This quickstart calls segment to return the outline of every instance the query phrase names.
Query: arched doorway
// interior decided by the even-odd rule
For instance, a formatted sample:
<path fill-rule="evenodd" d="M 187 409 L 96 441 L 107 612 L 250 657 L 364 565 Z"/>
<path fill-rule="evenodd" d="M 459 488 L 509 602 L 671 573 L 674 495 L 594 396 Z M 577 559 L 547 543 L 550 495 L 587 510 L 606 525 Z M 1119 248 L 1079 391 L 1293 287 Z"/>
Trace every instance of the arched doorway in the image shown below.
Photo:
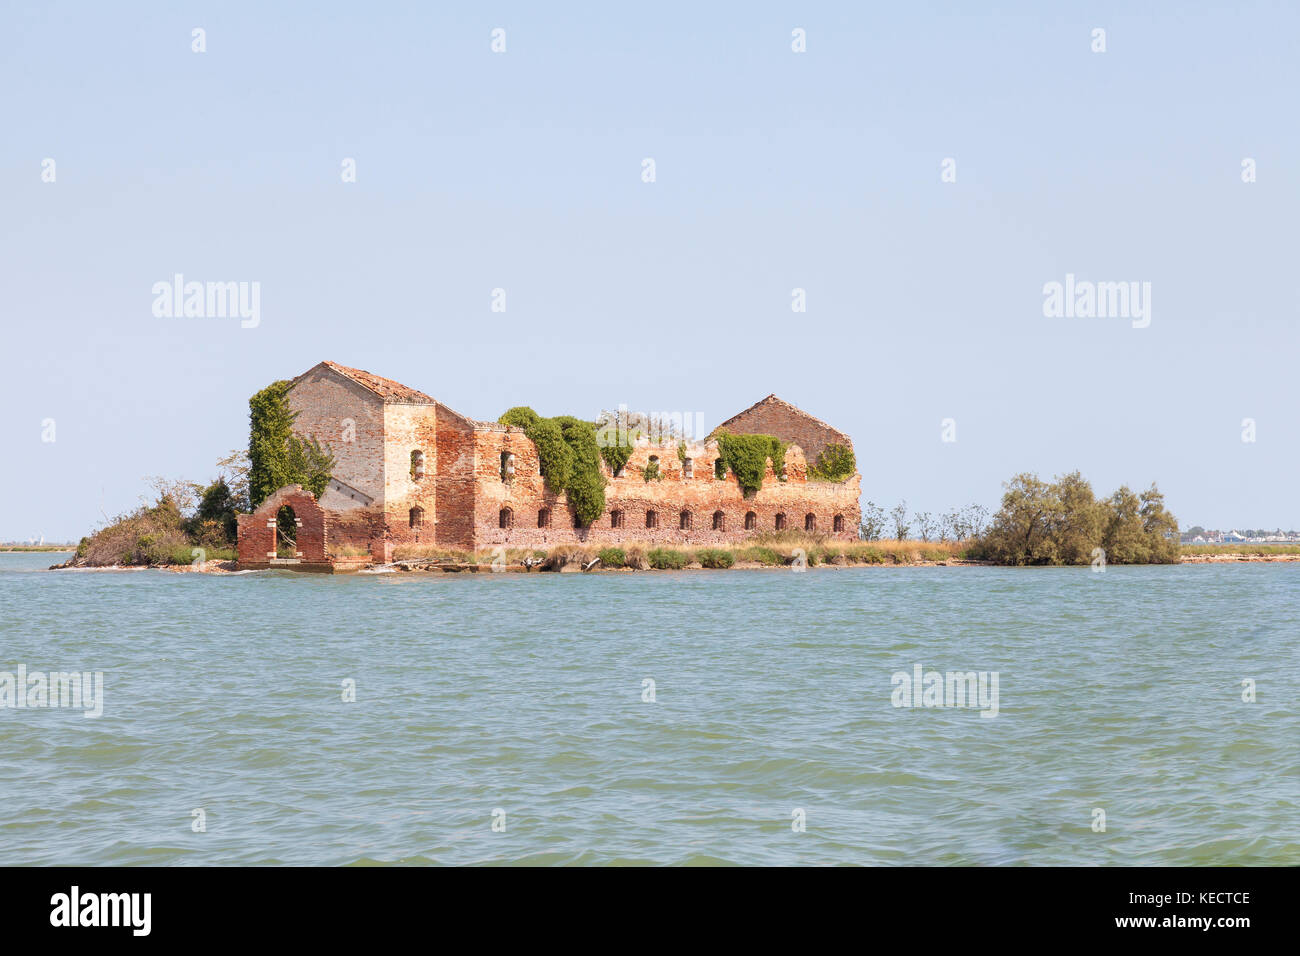
<path fill-rule="evenodd" d="M 276 532 L 275 549 L 277 558 L 294 558 L 298 556 L 297 541 L 300 523 L 293 508 L 288 505 L 284 505 L 277 511 L 276 520 Z"/>

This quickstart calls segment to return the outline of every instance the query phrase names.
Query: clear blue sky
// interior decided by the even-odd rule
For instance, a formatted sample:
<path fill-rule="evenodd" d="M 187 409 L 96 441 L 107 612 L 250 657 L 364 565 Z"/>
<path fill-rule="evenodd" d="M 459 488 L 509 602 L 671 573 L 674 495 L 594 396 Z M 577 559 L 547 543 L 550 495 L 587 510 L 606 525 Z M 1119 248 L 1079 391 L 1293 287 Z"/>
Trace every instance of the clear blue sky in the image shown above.
<path fill-rule="evenodd" d="M 1082 470 L 1100 493 L 1157 480 L 1184 526 L 1300 526 L 1296 258 L 1300 15 L 1293 4 L 1087 3 L 816 4 L 160 3 L 4 3 L 0 28 L 0 250 L 4 341 L 0 538 L 74 539 L 138 501 L 147 474 L 208 480 L 220 455 L 245 443 L 249 394 L 326 358 L 399 379 L 478 419 L 527 403 L 545 414 L 593 415 L 602 407 L 701 412 L 713 424 L 773 391 L 854 436 L 866 499 L 933 511 L 977 501 L 993 507 L 1012 473 Z M 1152 324 L 1140 330 L 1124 319 L 1044 318 L 1042 285 L 1065 278 L 1152 282 Z M 196 280 L 261 282 L 261 325 L 245 330 L 235 318 L 154 318 L 152 285 L 177 273 Z M 807 289 L 807 313 L 791 313 L 792 288 Z M 1241 182 L 1242 158 L 1256 159 L 1258 182 Z M 939 181 L 944 158 L 957 160 L 957 183 Z M 206 29 L 206 53 L 191 53 L 192 28 Z M 343 158 L 356 158 L 357 183 L 341 182 Z M 807 53 L 791 52 L 793 28 L 807 30 Z M 495 287 L 507 290 L 507 312 L 489 311 Z M 655 158 L 657 182 L 641 182 L 642 158 Z M 956 419 L 957 442 L 941 442 L 940 422 Z M 1256 420 L 1257 442 L 1241 442 L 1242 418 Z M 1092 53 L 1092 28 L 1105 28 L 1107 52 Z M 495 27 L 506 29 L 506 53 L 490 52 Z M 44 158 L 56 160 L 56 182 L 40 181 Z M 42 420 L 53 418 L 57 440 L 42 443 Z"/>

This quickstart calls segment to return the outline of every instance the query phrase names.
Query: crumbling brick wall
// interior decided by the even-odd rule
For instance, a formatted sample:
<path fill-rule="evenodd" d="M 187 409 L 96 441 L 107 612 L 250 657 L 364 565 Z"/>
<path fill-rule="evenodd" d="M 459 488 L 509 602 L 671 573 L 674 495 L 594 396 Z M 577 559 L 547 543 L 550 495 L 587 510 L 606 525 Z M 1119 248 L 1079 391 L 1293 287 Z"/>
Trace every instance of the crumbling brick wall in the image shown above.
<path fill-rule="evenodd" d="M 806 460 L 800 448 L 793 446 L 786 452 L 785 482 L 777 478 L 769 462 L 762 489 L 747 499 L 733 474 L 719 481 L 713 472 L 718 455 L 717 442 L 688 445 L 693 477 L 687 478 L 676 445 L 638 445 L 620 477 L 606 469 L 606 512 L 587 528 L 576 528 L 565 497 L 544 486 L 534 445 L 515 429 L 498 428 L 475 432 L 480 462 L 475 485 L 474 539 L 477 547 L 503 546 L 544 548 L 557 544 L 576 542 L 722 545 L 776 529 L 777 514 L 784 515 L 788 530 L 804 530 L 806 517 L 812 514 L 815 532 L 842 539 L 855 538 L 860 518 L 858 478 L 839 483 L 806 480 Z M 499 456 L 504 450 L 515 453 L 515 473 L 508 481 L 501 478 Z M 642 475 L 652 455 L 658 458 L 661 479 L 646 481 Z M 549 508 L 549 527 L 540 527 L 539 514 Z M 647 511 L 655 514 L 654 527 L 647 527 Z M 721 513 L 721 528 L 714 528 L 714 514 Z M 746 517 L 752 512 L 754 528 L 746 529 Z M 621 526 L 615 526 L 615 513 L 621 513 Z M 501 511 L 509 508 L 504 529 Z M 688 512 L 687 528 L 683 526 L 682 512 Z"/>
<path fill-rule="evenodd" d="M 816 462 L 818 457 L 828 444 L 839 444 L 852 449 L 852 443 L 847 435 L 773 395 L 740 413 L 718 427 L 736 433 L 769 434 L 800 446 L 809 462 Z"/>
<path fill-rule="evenodd" d="M 320 508 L 314 497 L 300 485 L 291 485 L 281 489 L 270 496 L 251 514 L 237 516 L 238 529 L 237 550 L 239 565 L 246 566 L 268 565 L 276 558 L 277 548 L 276 522 L 280 508 L 287 506 L 292 509 L 297 522 L 294 559 L 309 564 L 327 564 L 328 514 Z"/>

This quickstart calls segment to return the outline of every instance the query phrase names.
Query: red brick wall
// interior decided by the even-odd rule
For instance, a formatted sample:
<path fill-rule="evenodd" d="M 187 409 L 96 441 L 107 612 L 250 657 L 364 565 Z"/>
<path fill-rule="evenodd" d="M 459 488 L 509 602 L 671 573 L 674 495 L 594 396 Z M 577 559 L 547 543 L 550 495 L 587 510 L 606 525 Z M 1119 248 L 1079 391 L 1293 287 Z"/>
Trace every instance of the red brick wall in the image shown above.
<path fill-rule="evenodd" d="M 753 498 L 746 499 L 733 475 L 720 482 L 714 478 L 717 443 L 689 446 L 694 478 L 685 479 L 675 445 L 636 447 L 621 479 L 606 473 L 606 512 L 589 528 L 575 530 L 565 497 L 549 491 L 541 478 L 535 448 L 521 433 L 479 430 L 475 432 L 478 454 L 474 532 L 477 546 L 544 547 L 569 542 L 724 544 L 774 530 L 776 514 L 785 512 L 790 530 L 803 530 L 806 513 L 815 515 L 817 532 L 844 539 L 855 539 L 860 518 L 858 478 L 841 483 L 807 482 L 805 458 L 796 447 L 786 455 L 786 482 L 776 478 L 770 464 L 762 487 Z M 517 469 L 511 482 L 502 482 L 498 469 L 502 450 L 514 451 Z M 651 455 L 659 457 L 662 479 L 646 482 L 641 474 Z M 499 528 L 500 509 L 510 507 L 514 524 L 508 529 Z M 538 528 L 538 512 L 543 508 L 551 508 L 550 528 Z M 692 512 L 691 530 L 680 529 L 680 514 L 684 509 Z M 611 511 L 623 510 L 623 528 L 612 528 Z M 713 512 L 723 511 L 723 531 L 712 530 Z M 757 517 L 754 531 L 744 530 L 745 515 L 752 510 Z M 650 530 L 644 525 L 647 510 L 657 512 L 657 526 Z M 832 530 L 835 515 L 843 517 L 843 530 L 836 535 Z"/>
<path fill-rule="evenodd" d="M 280 507 L 291 506 L 298 523 L 295 544 L 296 555 L 305 563 L 326 563 L 327 557 L 328 517 L 311 494 L 297 484 L 280 490 L 269 497 L 250 515 L 238 515 L 238 534 L 237 549 L 239 564 L 244 565 L 268 564 L 276 547 L 276 534 L 274 526 Z"/>
<path fill-rule="evenodd" d="M 770 434 L 789 442 L 794 442 L 802 448 L 808 461 L 814 462 L 827 444 L 836 443 L 852 447 L 850 439 L 844 433 L 808 417 L 797 409 L 780 402 L 767 401 L 734 417 L 723 426 L 733 433 L 747 433 Z"/>
<path fill-rule="evenodd" d="M 437 440 L 439 451 L 435 506 L 437 520 L 434 541 L 441 546 L 451 548 L 470 548 L 474 547 L 475 447 L 473 427 L 456 420 L 449 415 L 441 415 L 438 423 Z"/>

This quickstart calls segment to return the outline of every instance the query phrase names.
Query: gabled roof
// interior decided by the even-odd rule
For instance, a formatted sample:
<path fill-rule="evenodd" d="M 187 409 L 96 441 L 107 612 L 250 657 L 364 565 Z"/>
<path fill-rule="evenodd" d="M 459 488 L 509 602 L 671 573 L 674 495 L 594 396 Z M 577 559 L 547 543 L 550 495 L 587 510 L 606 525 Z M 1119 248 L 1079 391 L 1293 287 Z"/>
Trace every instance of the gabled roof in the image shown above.
<path fill-rule="evenodd" d="M 471 421 L 465 416 L 428 395 L 393 380 L 376 375 L 367 371 L 346 366 L 325 360 L 292 380 L 294 385 L 316 369 L 325 368 L 352 381 L 376 395 L 386 404 L 434 405 L 467 422 Z"/>
<path fill-rule="evenodd" d="M 414 404 L 437 404 L 437 401 L 430 396 L 390 379 L 375 375 L 367 371 L 344 366 L 330 361 L 324 361 L 320 364 L 350 379 L 378 395 L 387 403 Z"/>
<path fill-rule="evenodd" d="M 845 445 L 851 445 L 851 441 L 847 434 L 773 394 L 769 395 L 738 413 L 716 427 L 714 432 L 728 427 L 738 419 L 752 412 L 766 407 L 783 409 L 794 413 L 806 420 L 841 437 Z"/>

